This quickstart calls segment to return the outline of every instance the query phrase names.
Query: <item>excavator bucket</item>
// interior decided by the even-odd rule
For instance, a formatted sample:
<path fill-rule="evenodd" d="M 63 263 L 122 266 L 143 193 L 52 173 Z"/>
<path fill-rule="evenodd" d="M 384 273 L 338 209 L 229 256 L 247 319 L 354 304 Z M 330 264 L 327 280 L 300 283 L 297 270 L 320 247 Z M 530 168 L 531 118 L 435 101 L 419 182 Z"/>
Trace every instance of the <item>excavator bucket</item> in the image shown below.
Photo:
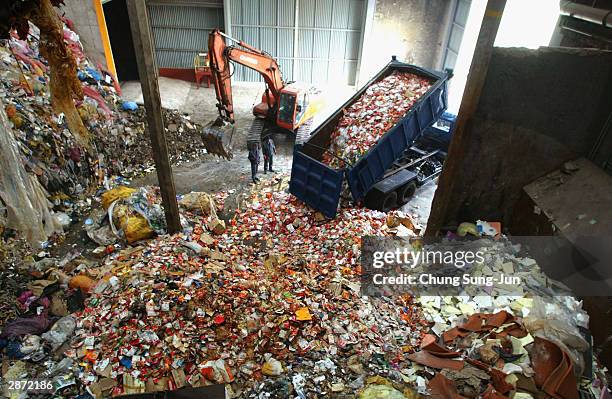
<path fill-rule="evenodd" d="M 233 124 L 227 124 L 218 120 L 204 127 L 202 134 L 202 138 L 204 142 L 206 150 L 211 154 L 230 160 L 233 156 L 231 145 L 232 140 L 235 128 Z"/>

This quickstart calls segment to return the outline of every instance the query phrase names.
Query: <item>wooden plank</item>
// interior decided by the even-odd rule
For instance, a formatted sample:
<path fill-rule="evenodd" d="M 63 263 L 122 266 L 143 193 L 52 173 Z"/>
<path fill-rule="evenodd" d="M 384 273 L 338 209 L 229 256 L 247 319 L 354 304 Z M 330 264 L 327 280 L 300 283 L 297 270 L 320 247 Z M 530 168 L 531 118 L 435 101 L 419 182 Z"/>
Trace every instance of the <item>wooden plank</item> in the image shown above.
<path fill-rule="evenodd" d="M 154 45 L 145 0 L 128 0 L 127 4 L 138 69 L 146 112 L 147 127 L 149 131 L 157 174 L 166 218 L 168 233 L 173 234 L 181 230 L 180 219 L 176 194 L 164 131 L 165 127 L 158 84 L 158 70 L 154 50 Z"/>
<path fill-rule="evenodd" d="M 439 179 L 438 186 L 433 200 L 431 213 L 427 225 L 425 236 L 435 236 L 448 220 L 448 208 L 452 197 L 452 193 L 455 188 L 454 182 L 461 172 L 462 163 L 467 145 L 471 138 L 470 124 L 478 105 L 480 97 L 486 78 L 495 40 L 507 0 L 488 0 L 481 26 L 461 103 L 449 152 Z"/>

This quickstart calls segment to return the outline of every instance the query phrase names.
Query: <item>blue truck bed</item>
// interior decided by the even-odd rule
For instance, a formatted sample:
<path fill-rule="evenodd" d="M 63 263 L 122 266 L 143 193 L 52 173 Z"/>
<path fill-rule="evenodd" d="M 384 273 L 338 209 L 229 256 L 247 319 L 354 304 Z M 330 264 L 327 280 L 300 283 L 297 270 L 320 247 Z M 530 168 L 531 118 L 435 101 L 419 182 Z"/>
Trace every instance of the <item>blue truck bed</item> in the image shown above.
<path fill-rule="evenodd" d="M 448 77 L 446 73 L 430 71 L 413 65 L 392 61 L 356 93 L 337 111 L 318 127 L 304 144 L 295 147 L 294 153 L 289 191 L 299 199 L 330 218 L 335 217 L 337 211 L 344 180 L 347 180 L 354 201 L 360 201 L 373 186 L 382 179 L 385 173 L 413 142 L 445 112 L 447 105 L 447 83 Z M 331 134 L 342 116 L 343 110 L 359 99 L 369 86 L 391 74 L 395 70 L 406 72 L 429 78 L 434 82 L 428 91 L 423 95 L 397 124 L 390 129 L 351 167 L 340 169 L 334 169 L 321 162 L 323 153 L 329 148 Z"/>

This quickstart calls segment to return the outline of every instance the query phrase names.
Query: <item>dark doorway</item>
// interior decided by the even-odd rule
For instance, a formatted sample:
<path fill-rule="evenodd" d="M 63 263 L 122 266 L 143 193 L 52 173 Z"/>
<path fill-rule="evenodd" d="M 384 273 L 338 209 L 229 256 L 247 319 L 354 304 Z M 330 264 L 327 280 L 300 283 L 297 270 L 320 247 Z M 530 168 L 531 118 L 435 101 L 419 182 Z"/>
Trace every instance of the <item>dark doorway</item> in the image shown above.
<path fill-rule="evenodd" d="M 113 0 L 104 3 L 103 8 L 111 46 L 117 74 L 117 79 L 122 82 L 133 80 L 139 80 L 139 76 L 137 68 L 134 48 L 127 9 L 126 0 Z"/>

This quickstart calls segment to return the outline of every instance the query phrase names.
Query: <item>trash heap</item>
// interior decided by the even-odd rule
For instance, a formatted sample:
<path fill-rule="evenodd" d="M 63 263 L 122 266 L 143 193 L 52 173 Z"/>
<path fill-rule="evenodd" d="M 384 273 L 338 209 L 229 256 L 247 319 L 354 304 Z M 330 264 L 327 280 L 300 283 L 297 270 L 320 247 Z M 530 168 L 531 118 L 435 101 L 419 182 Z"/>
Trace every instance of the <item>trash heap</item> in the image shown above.
<path fill-rule="evenodd" d="M 421 379 L 419 389 L 434 396 L 455 399 L 479 397 L 491 399 L 516 398 L 526 399 L 543 397 L 566 398 L 603 398 L 610 394 L 606 386 L 605 368 L 601 367 L 594 358 L 589 334 L 585 334 L 588 317 L 581 308 L 581 304 L 571 297 L 541 298 L 478 297 L 446 298 L 436 297 L 438 304 L 438 318 L 454 309 L 453 316 L 462 315 L 454 327 L 437 335 L 431 334 L 424 337 L 419 351 L 407 356 L 415 365 L 412 369 L 415 374 L 434 376 L 428 382 Z M 481 311 L 487 308 L 503 309 L 492 313 Z M 512 314 L 509 305 L 517 310 Z M 485 305 L 480 308 L 472 305 Z"/>
<path fill-rule="evenodd" d="M 67 128 L 63 115 L 53 114 L 49 96 L 49 73 L 46 60 L 40 56 L 38 49 L 38 28 L 31 26 L 29 41 L 23 41 L 14 37 L 0 44 L 0 99 L 13 126 L 27 170 L 36 176 L 49 193 L 49 198 L 57 203 L 73 200 L 77 196 L 104 183 L 108 179 L 115 179 L 119 176 L 127 178 L 138 176 L 153 170 L 153 161 L 149 137 L 145 128 L 145 109 L 133 103 L 122 101 L 119 92 L 120 88 L 109 73 L 99 66 L 95 65 L 84 56 L 78 35 L 65 25 L 63 34 L 77 60 L 78 74 L 85 96 L 82 102 L 77 103 L 77 108 L 93 143 L 93 150 L 89 152 L 77 144 L 74 136 Z M 164 110 L 168 146 L 171 162 L 177 164 L 197 159 L 206 153 L 201 135 L 202 126 L 192 122 L 188 116 L 173 110 Z"/>
<path fill-rule="evenodd" d="M 573 296 L 553 296 L 552 283 L 543 276 L 532 259 L 520 257 L 513 245 L 499 238 L 486 248 L 486 264 L 491 271 L 479 269 L 478 273 L 508 272 L 511 264 L 515 273 L 532 272 L 523 295 L 509 295 L 496 291 L 488 295 L 438 296 L 362 296 L 360 281 L 361 236 L 410 236 L 419 230 L 408 216 L 394 212 L 388 214 L 359 208 L 342 209 L 336 219 L 328 220 L 286 193 L 282 178 L 269 182 L 238 206 L 235 216 L 225 224 L 217 215 L 229 194 L 190 193 L 180 199 L 183 218 L 190 223 L 182 233 L 133 243 L 131 247 L 113 251 L 102 261 L 90 261 L 75 251 L 58 260 L 39 254 L 29 268 L 32 278 L 12 301 L 22 310 L 3 325 L 0 342 L 8 358 L 15 359 L 4 378 L 14 375 L 48 378 L 62 395 L 87 398 L 175 389 L 185 386 L 197 387 L 224 383 L 229 397 L 302 397 L 416 398 L 420 394 L 435 394 L 445 398 L 538 398 L 542 392 L 554 397 L 574 399 L 580 385 L 587 398 L 599 398 L 606 389 L 604 370 L 593 357 L 590 341 L 583 333 L 589 319 Z M 102 194 L 103 208 L 145 205 L 154 206 L 159 200 L 155 189 L 134 190 L 120 187 Z M 457 233 L 478 232 L 477 225 L 461 226 Z"/>
<path fill-rule="evenodd" d="M 121 176 L 127 178 L 132 178 L 154 171 L 153 155 L 149 137 L 145 127 L 146 113 L 144 107 L 140 106 L 133 112 L 117 111 L 120 118 L 112 124 L 101 126 L 100 137 L 97 137 L 96 144 L 99 152 L 104 154 L 106 176 Z M 170 162 L 174 165 L 179 165 L 199 159 L 207 153 L 201 134 L 203 126 L 190 120 L 190 116 L 175 110 L 163 109 L 166 126 L 166 137 Z"/>
<path fill-rule="evenodd" d="M 0 256 L 0 324 L 4 324 L 4 321 L 17 317 L 20 313 L 20 309 L 18 304 L 15 299 L 26 285 L 29 279 L 24 276 L 24 270 L 27 270 L 27 265 L 33 261 L 33 249 L 26 241 L 15 236 L 7 231 L 3 231 L 0 226 L 1 235 Z"/>
<path fill-rule="evenodd" d="M 75 377 L 72 369 L 74 363 L 63 355 L 64 350 L 68 349 L 77 320 L 70 314 L 84 308 L 84 303 L 87 279 L 76 277 L 82 269 L 91 267 L 92 263 L 76 252 L 69 253 L 61 259 L 50 257 L 49 253 L 43 250 L 38 252 L 29 247 L 27 243 L 14 237 L 10 238 L 5 237 L 3 244 L 9 250 L 2 256 L 2 268 L 0 272 L 2 291 L 0 346 L 4 356 L 3 383 L 0 387 L 2 397 L 13 398 L 36 397 L 32 391 L 27 396 L 18 389 L 11 389 L 6 381 L 36 378 L 50 382 L 45 388 L 45 392 L 61 391 L 65 397 L 76 397 L 78 393 Z"/>
<path fill-rule="evenodd" d="M 422 296 L 417 299 L 427 320 L 431 322 L 431 331 L 423 340 L 419 350 L 408 357 L 413 363 L 412 372 L 416 375 L 435 375 L 431 380 L 416 380 L 419 390 L 447 398 L 537 398 L 544 394 L 559 398 L 602 397 L 606 383 L 605 368 L 595 360 L 588 330 L 588 316 L 582 308 L 582 303 L 570 296 L 556 295 L 545 281 L 539 286 L 535 282 L 546 278 L 530 258 L 516 258 L 517 276 L 528 269 L 525 264 L 534 267 L 534 278 L 525 286 L 525 295 L 492 295 L 464 296 Z M 502 259 L 512 257 L 512 250 L 502 243 L 498 243 L 490 248 L 489 254 Z M 499 273 L 511 263 L 503 263 L 503 267 L 492 267 L 494 273 Z M 486 265 L 495 265 L 495 259 L 487 259 Z"/>
<path fill-rule="evenodd" d="M 171 237 L 165 236 L 115 254 L 102 266 L 89 271 L 96 280 L 83 312 L 77 314 L 76 336 L 67 355 L 79 365 L 77 376 L 92 392 L 109 394 L 134 393 L 222 383 L 227 384 L 230 397 L 351 397 L 357 392 L 365 398 L 379 392 L 435 393 L 441 380 L 444 388 L 467 379 L 475 393 L 499 394 L 498 398 L 518 389 L 519 373 L 542 389 L 529 370 L 539 366 L 538 361 L 512 352 L 513 337 L 520 339 L 521 347 L 531 350 L 528 334 L 536 341 L 549 340 L 560 349 L 549 346 L 551 353 L 567 353 L 565 369 L 599 368 L 587 355 L 589 346 L 578 330 L 588 324 L 588 318 L 574 298 L 548 296 L 550 285 L 532 260 L 518 257 L 511 245 L 498 242 L 487 248 L 487 263 L 495 273 L 507 269 L 510 261 L 518 268 L 531 268 L 535 277 L 523 296 L 506 295 L 414 298 L 409 296 L 365 297 L 360 295 L 360 237 L 364 235 L 395 235 L 415 228 L 409 217 L 355 208 L 344 209 L 335 220 L 328 221 L 284 192 L 270 191 L 252 194 L 247 205 L 236 213 L 226 232 L 215 235 L 210 200 L 185 218 L 195 223 L 192 231 Z M 482 366 L 481 346 L 493 352 L 506 351 L 492 363 Z M 583 382 L 593 391 L 605 381 L 601 374 Z M 468 388 L 458 388 L 461 395 L 472 397 Z M 193 198 L 186 201 L 196 210 Z"/>
<path fill-rule="evenodd" d="M 378 140 L 406 114 L 414 104 L 431 87 L 432 82 L 425 78 L 409 73 L 394 71 L 392 74 L 369 86 L 362 96 L 345 110 L 336 127 L 330 137 L 331 143 L 329 149 L 323 156 L 323 162 L 334 168 L 341 168 L 353 164 L 372 147 L 376 144 Z"/>
<path fill-rule="evenodd" d="M 405 353 L 418 345 L 425 323 L 409 297 L 376 299 L 359 296 L 359 240 L 354 231 L 377 235 L 388 234 L 385 214 L 362 209 L 347 209 L 333 221 L 326 220 L 285 193 L 270 192 L 251 197 L 250 206 L 237 213 L 226 233 L 217 236 L 210 227 L 211 215 L 193 214 L 187 218 L 195 223 L 192 233 L 161 237 L 141 246 L 122 251 L 95 272 L 99 277 L 83 312 L 77 315 L 76 339 L 69 354 L 82 368 L 78 378 L 94 391 L 112 386 L 113 393 L 132 393 L 180 387 L 186 384 L 197 386 L 215 383 L 232 383 L 231 388 L 236 395 L 260 390 L 259 382 L 272 384 L 264 390 L 275 392 L 290 388 L 299 395 L 340 393 L 362 388 L 367 370 L 376 374 L 388 372 L 390 366 L 403 360 Z"/>

